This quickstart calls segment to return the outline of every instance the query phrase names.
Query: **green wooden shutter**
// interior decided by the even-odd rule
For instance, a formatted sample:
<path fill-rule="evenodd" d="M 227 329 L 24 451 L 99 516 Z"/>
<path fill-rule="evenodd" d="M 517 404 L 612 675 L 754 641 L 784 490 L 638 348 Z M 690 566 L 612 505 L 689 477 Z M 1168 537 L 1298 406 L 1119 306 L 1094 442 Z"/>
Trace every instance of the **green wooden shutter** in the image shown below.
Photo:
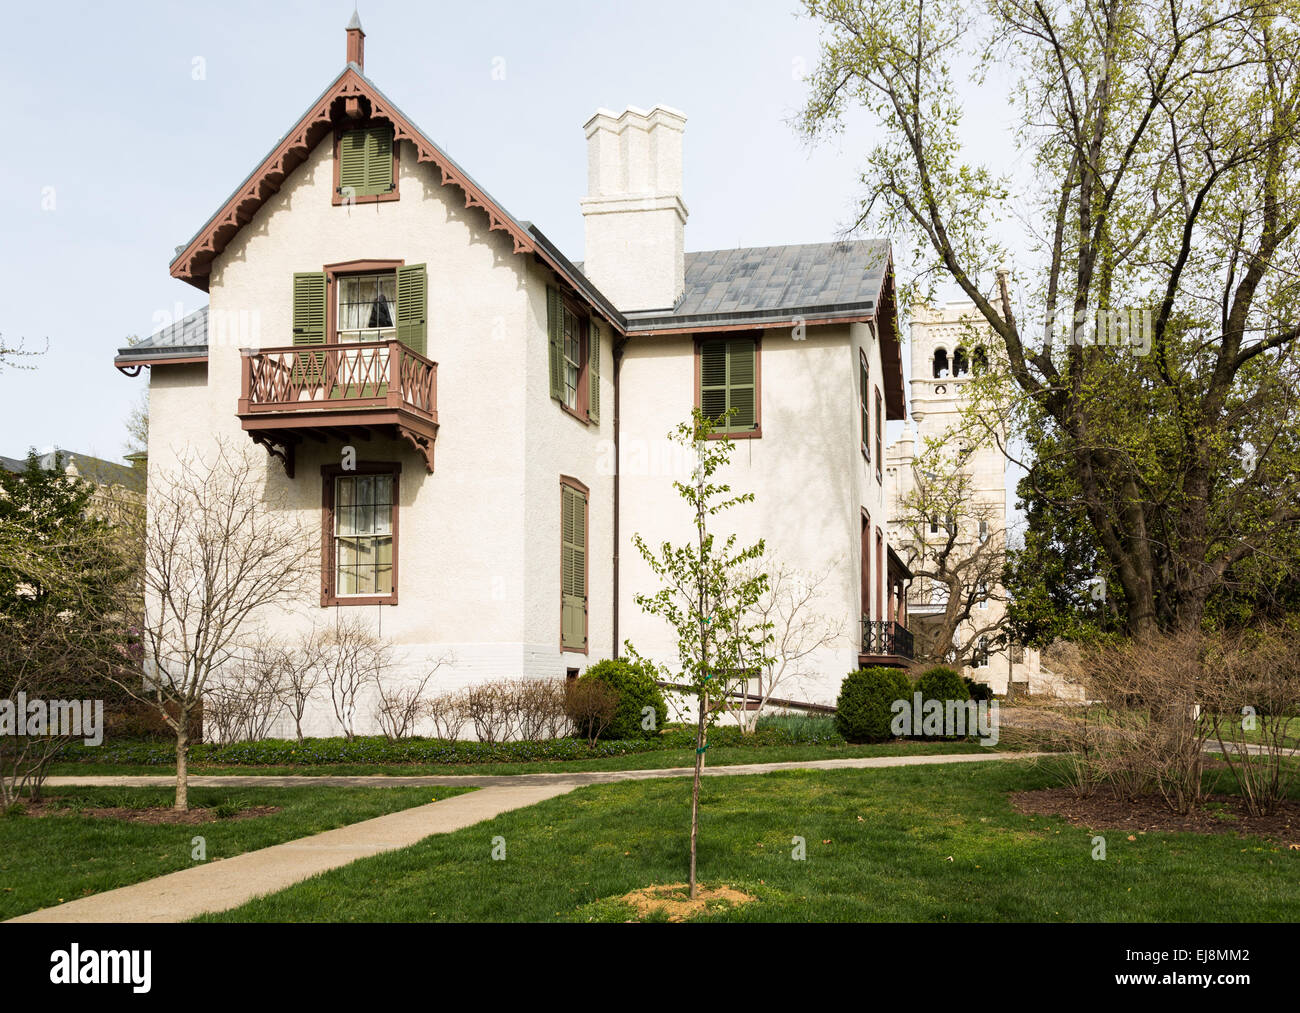
<path fill-rule="evenodd" d="M 585 649 L 587 600 L 586 573 L 587 554 L 586 497 L 571 486 L 563 485 L 562 490 L 562 647 L 574 649 Z"/>
<path fill-rule="evenodd" d="M 326 275 L 322 272 L 308 273 L 296 273 L 293 277 L 293 344 L 315 346 L 326 344 Z M 296 358 L 293 371 L 293 380 L 297 383 L 318 383 L 324 369 L 325 357 L 323 352 L 299 354 Z"/>
<path fill-rule="evenodd" d="M 591 421 L 599 424 L 600 418 L 600 376 L 601 342 L 599 326 L 593 317 L 589 323 L 589 365 L 588 369 L 589 383 L 589 395 L 588 416 Z"/>
<path fill-rule="evenodd" d="M 376 127 L 368 129 L 366 140 L 367 190 L 370 195 L 388 194 L 393 188 L 393 135 L 390 127 Z"/>
<path fill-rule="evenodd" d="M 338 155 L 339 161 L 339 190 L 345 197 L 349 195 L 356 197 L 367 195 L 367 132 L 362 130 L 352 130 L 342 134 L 339 141 Z"/>
<path fill-rule="evenodd" d="M 860 397 L 861 445 L 863 451 L 870 461 L 870 428 L 869 405 L 869 368 L 864 357 L 860 355 L 860 371 L 859 375 Z"/>
<path fill-rule="evenodd" d="M 549 352 L 550 394 L 552 398 L 563 401 L 563 299 L 558 289 L 547 286 L 547 325 Z"/>
<path fill-rule="evenodd" d="M 704 415 L 715 422 L 723 417 L 727 411 L 727 363 L 726 340 L 714 339 L 701 342 L 700 359 L 700 406 Z M 723 421 L 718 424 L 723 428 L 729 427 L 729 422 Z"/>
<path fill-rule="evenodd" d="M 397 335 L 399 340 L 421 356 L 427 355 L 427 277 L 426 264 L 402 266 L 397 269 Z"/>
<path fill-rule="evenodd" d="M 350 192 L 353 197 L 373 196 L 390 192 L 393 188 L 393 135 L 390 127 L 372 127 L 347 131 L 340 136 L 338 153 L 339 163 L 339 189 L 345 196 Z"/>
<path fill-rule="evenodd" d="M 728 416 L 717 428 L 722 432 L 754 431 L 757 424 L 757 347 L 754 339 L 709 339 L 700 344 L 700 406 L 706 417 L 716 420 Z"/>
<path fill-rule="evenodd" d="M 728 429 L 732 431 L 750 431 L 757 427 L 757 348 L 753 339 L 735 339 L 727 342 L 728 396 L 728 409 L 732 411 Z"/>

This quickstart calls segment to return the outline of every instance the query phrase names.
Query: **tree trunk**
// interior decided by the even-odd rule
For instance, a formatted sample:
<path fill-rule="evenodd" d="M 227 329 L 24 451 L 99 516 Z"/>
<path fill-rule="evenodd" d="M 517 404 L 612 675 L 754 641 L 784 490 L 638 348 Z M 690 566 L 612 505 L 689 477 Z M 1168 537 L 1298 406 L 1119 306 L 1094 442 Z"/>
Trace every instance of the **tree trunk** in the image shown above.
<path fill-rule="evenodd" d="M 177 732 L 176 753 L 176 788 L 174 808 L 177 812 L 188 812 L 188 771 L 187 766 L 189 742 L 188 731 L 188 713 L 182 712 Z"/>
<path fill-rule="evenodd" d="M 699 803 L 700 790 L 706 742 L 706 731 L 707 695 L 702 695 L 699 699 L 699 712 L 697 724 L 697 743 L 692 795 L 689 871 L 689 897 L 695 900 L 698 890 L 696 873 L 697 863 L 697 850 Z"/>

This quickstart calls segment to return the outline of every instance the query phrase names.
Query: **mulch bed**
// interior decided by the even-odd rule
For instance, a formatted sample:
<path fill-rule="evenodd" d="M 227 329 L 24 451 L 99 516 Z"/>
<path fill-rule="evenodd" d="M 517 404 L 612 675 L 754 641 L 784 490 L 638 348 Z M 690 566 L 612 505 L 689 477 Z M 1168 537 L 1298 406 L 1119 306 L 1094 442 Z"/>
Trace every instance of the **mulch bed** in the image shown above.
<path fill-rule="evenodd" d="M 259 806 L 240 809 L 231 816 L 219 817 L 214 809 L 193 808 L 186 812 L 178 812 L 170 808 L 87 807 L 77 809 L 58 804 L 57 800 L 46 799 L 39 802 L 23 801 L 25 815 L 38 818 L 76 815 L 120 820 L 126 822 L 156 825 L 198 825 L 223 821 L 234 821 L 255 818 L 273 814 L 282 811 L 280 806 Z"/>
<path fill-rule="evenodd" d="M 1295 850 L 1300 850 L 1300 802 L 1285 801 L 1273 815 L 1258 817 L 1249 815 L 1238 797 L 1226 795 L 1208 795 L 1203 809 L 1181 816 L 1167 808 L 1159 795 L 1143 796 L 1131 801 L 1122 799 L 1109 788 L 1101 788 L 1092 797 L 1080 798 L 1066 787 L 1013 793 L 1010 797 L 1014 808 L 1020 813 L 1061 816 L 1074 825 L 1094 829 L 1116 829 L 1137 832 L 1190 832 L 1194 833 L 1256 835 L 1282 843 Z"/>

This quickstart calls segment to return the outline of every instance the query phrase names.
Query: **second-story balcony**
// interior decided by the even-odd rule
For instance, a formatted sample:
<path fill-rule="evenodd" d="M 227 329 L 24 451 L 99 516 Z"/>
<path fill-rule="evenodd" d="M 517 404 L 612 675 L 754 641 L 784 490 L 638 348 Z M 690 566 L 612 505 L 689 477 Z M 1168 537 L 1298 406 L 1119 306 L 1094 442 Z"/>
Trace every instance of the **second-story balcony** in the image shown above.
<path fill-rule="evenodd" d="M 287 474 L 293 477 L 295 448 L 305 440 L 368 439 L 375 433 L 405 438 L 423 457 L 428 471 L 433 473 L 434 445 L 438 429 L 437 396 L 437 365 L 397 340 L 375 342 L 251 349 L 241 351 L 241 388 L 237 413 L 244 430 L 284 463 Z"/>
<path fill-rule="evenodd" d="M 912 660 L 914 655 L 913 634 L 898 622 L 874 621 L 864 617 L 862 621 L 862 638 L 860 652 L 860 663 L 865 666 L 885 665 L 900 666 Z"/>

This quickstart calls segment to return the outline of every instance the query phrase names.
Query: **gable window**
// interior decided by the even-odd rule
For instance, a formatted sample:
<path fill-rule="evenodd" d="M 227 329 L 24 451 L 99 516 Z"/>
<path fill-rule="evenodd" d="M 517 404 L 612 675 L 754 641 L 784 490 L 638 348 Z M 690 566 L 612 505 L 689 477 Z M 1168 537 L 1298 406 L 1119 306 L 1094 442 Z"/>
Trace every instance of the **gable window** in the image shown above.
<path fill-rule="evenodd" d="M 861 451 L 864 457 L 870 462 L 870 425 L 869 402 L 869 367 L 865 351 L 860 349 L 859 390 L 859 399 L 861 434 Z"/>
<path fill-rule="evenodd" d="M 717 421 L 715 435 L 736 438 L 761 437 L 761 389 L 760 340 L 755 337 L 699 339 L 696 346 L 696 405 L 706 417 Z"/>
<path fill-rule="evenodd" d="M 391 126 L 374 125 L 367 127 L 339 132 L 336 136 L 334 168 L 335 174 L 335 205 L 398 199 L 398 149 Z"/>
<path fill-rule="evenodd" d="M 573 478 L 561 478 L 561 650 L 587 651 L 587 638 L 588 518 L 588 488 Z"/>
<path fill-rule="evenodd" d="M 323 527 L 322 605 L 397 604 L 398 483 L 400 463 L 359 463 L 353 471 L 337 466 L 322 467 L 324 516 Z"/>
<path fill-rule="evenodd" d="M 596 321 L 587 317 L 556 288 L 547 287 L 547 320 L 551 395 L 568 412 L 581 420 L 598 424 L 600 420 L 600 330 Z"/>

